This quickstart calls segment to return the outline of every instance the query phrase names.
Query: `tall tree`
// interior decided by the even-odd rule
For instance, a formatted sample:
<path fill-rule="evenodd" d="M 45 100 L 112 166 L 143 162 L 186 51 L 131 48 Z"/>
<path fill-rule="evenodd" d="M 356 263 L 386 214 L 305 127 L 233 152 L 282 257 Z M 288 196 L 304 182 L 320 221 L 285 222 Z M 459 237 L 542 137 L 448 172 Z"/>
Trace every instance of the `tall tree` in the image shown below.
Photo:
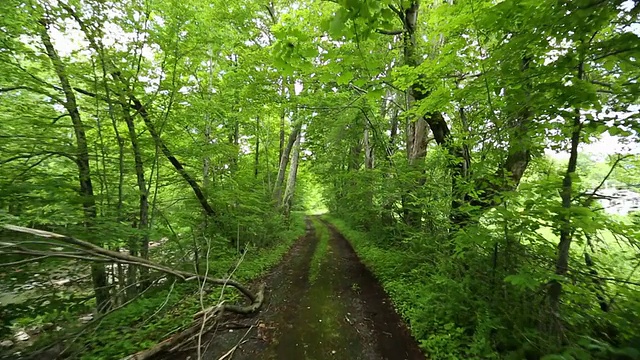
<path fill-rule="evenodd" d="M 80 191 L 85 219 L 84 224 L 89 232 L 93 231 L 96 218 L 96 204 L 91 177 L 88 148 L 85 127 L 82 121 L 75 94 L 64 65 L 52 43 L 49 34 L 50 22 L 46 13 L 40 21 L 42 28 L 40 34 L 42 42 L 56 74 L 65 97 L 63 104 L 71 119 L 76 140 L 77 151 L 75 158 L 78 170 L 78 177 L 80 185 Z M 107 279 L 104 265 L 96 263 L 91 266 L 91 272 L 98 311 L 102 312 L 107 311 L 110 305 L 109 286 Z"/>

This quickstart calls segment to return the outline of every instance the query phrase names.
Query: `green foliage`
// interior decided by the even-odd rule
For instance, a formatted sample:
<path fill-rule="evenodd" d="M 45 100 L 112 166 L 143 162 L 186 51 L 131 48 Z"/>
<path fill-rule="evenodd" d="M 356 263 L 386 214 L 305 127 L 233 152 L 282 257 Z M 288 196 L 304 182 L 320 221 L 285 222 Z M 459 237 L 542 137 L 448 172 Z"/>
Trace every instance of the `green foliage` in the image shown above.
<path fill-rule="evenodd" d="M 313 221 L 313 225 L 316 232 L 316 236 L 319 240 L 313 255 L 310 266 L 309 275 L 309 279 L 310 283 L 314 283 L 317 279 L 322 264 L 329 260 L 327 257 L 328 244 L 330 235 L 328 229 L 321 221 L 314 217 Z"/>
<path fill-rule="evenodd" d="M 209 263 L 211 274 L 222 276 L 232 268 L 241 249 L 248 249 L 247 260 L 234 276 L 248 281 L 278 261 L 294 237 L 302 211 L 319 213 L 327 210 L 387 290 L 424 349 L 432 358 L 580 358 L 635 357 L 640 309 L 638 258 L 640 230 L 637 218 L 607 215 L 594 191 L 613 186 L 637 189 L 638 183 L 638 119 L 640 38 L 637 29 L 638 3 L 630 1 L 480 0 L 440 1 L 393 0 L 283 1 L 202 1 L 106 2 L 94 0 L 26 4 L 18 0 L 5 0 L 0 7 L 0 222 L 56 231 L 90 241 L 110 249 L 141 255 L 148 241 L 164 243 L 149 253 L 150 259 L 191 271 Z M 169 291 L 163 287 L 104 319 L 112 329 L 138 333 L 112 350 L 105 344 L 117 338 L 117 330 L 99 331 L 81 340 L 95 358 L 123 355 L 175 331 L 197 306 L 193 299 L 146 323 L 146 317 L 166 299 L 174 301 L 194 290 L 187 287 Z M 301 127 L 300 166 L 295 174 L 285 152 L 291 128 Z M 79 311 L 63 301 L 40 316 L 71 319 Z M 321 241 L 311 269 L 317 268 L 325 255 L 327 232 L 319 225 Z M 20 325 L 43 321 L 14 310 Z M 14 262 L 25 257 L 2 249 L 0 259 Z M 278 191 L 295 195 L 291 204 Z M 613 143 L 629 157 L 613 153 Z M 44 41 L 51 36 L 55 55 Z M 46 258 L 43 269 L 56 266 Z M 0 241 L 15 240 L 2 232 Z"/>

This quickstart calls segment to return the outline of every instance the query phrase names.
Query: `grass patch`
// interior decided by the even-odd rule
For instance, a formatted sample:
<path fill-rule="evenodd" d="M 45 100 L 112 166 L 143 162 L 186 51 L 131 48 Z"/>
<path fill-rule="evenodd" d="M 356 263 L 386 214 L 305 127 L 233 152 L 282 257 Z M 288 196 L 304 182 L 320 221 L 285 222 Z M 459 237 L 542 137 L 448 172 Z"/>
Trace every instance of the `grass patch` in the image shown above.
<path fill-rule="evenodd" d="M 314 252 L 311 262 L 309 276 L 309 281 L 313 284 L 317 279 L 323 261 L 326 257 L 328 247 L 329 237 L 329 233 L 327 227 L 320 221 L 316 217 L 312 221 L 319 241 Z"/>

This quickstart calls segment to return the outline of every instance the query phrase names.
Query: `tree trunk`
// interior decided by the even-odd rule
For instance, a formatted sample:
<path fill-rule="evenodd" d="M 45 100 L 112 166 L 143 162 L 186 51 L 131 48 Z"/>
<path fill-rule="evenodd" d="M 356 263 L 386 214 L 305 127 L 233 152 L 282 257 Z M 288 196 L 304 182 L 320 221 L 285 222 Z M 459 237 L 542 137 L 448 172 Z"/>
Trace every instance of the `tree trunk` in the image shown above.
<path fill-rule="evenodd" d="M 408 119 L 406 130 L 407 157 L 410 168 L 419 172 L 416 182 L 409 184 L 405 195 L 403 195 L 403 205 L 404 219 L 406 224 L 412 227 L 419 227 L 422 219 L 422 207 L 409 200 L 416 197 L 413 193 L 423 186 L 426 181 L 422 165 L 426 156 L 427 144 L 427 123 L 421 115 L 414 119 Z M 404 26 L 403 39 L 403 53 L 405 65 L 415 68 L 420 64 L 420 60 L 417 51 L 416 33 L 418 21 L 419 7 L 419 1 L 413 0 L 405 11 L 403 21 Z M 424 98 L 424 91 L 420 89 L 418 83 L 414 83 L 410 88 L 407 94 L 407 111 L 413 107 L 415 102 Z"/>
<path fill-rule="evenodd" d="M 209 118 L 209 114 L 205 114 L 205 121 L 206 123 L 204 131 L 205 149 L 205 154 L 203 160 L 203 186 L 205 190 L 209 187 L 211 172 L 211 160 L 207 151 L 211 143 L 211 127 Z"/>
<path fill-rule="evenodd" d="M 49 24 L 45 17 L 41 21 L 42 28 L 41 33 L 41 38 L 59 81 L 66 100 L 63 105 L 69 113 L 72 122 L 77 143 L 77 152 L 75 160 L 78 168 L 80 187 L 80 191 L 85 219 L 85 226 L 89 232 L 93 230 L 96 217 L 96 206 L 91 178 L 90 169 L 88 148 L 85 130 L 79 111 L 76 98 L 67 76 L 65 66 L 59 57 L 52 43 L 48 33 Z M 110 300 L 108 284 L 105 268 L 103 264 L 92 264 L 91 269 L 91 274 L 96 298 L 97 310 L 100 312 L 106 312 L 110 306 Z"/>
<path fill-rule="evenodd" d="M 238 162 L 240 149 L 239 148 L 239 122 L 237 118 L 235 118 L 234 121 L 231 134 L 229 136 L 229 142 L 233 147 L 234 152 L 232 156 L 231 156 L 229 160 L 230 164 L 230 168 L 232 176 L 238 169 Z"/>
<path fill-rule="evenodd" d="M 254 172 L 254 178 L 256 179 L 258 178 L 259 168 L 259 161 L 260 139 L 259 133 L 260 127 L 260 118 L 256 116 L 256 134 L 255 151 Z"/>
<path fill-rule="evenodd" d="M 414 119 L 409 119 L 407 130 L 407 153 L 409 164 L 415 166 L 425 159 L 427 143 L 427 123 L 421 115 Z M 419 58 L 417 54 L 416 31 L 419 8 L 419 1 L 412 1 L 411 6 L 405 11 L 404 24 L 404 35 L 403 42 L 404 63 L 409 66 L 415 68 L 420 64 Z M 411 109 L 416 101 L 425 98 L 423 89 L 422 91 L 417 83 L 411 86 L 408 92 L 407 109 Z"/>
<path fill-rule="evenodd" d="M 573 193 L 573 177 L 577 168 L 578 149 L 580 142 L 582 127 L 580 116 L 580 110 L 576 107 L 574 116 L 570 125 L 572 129 L 570 155 L 568 166 L 562 183 L 561 196 L 563 212 L 560 221 L 560 241 L 558 245 L 558 249 L 555 270 L 555 274 L 562 277 L 567 274 L 568 270 L 569 254 L 574 230 L 572 224 L 572 218 L 571 213 Z M 557 279 L 550 282 L 548 291 L 549 303 L 552 316 L 550 330 L 557 335 L 561 342 L 565 339 L 560 316 L 560 299 L 562 291 L 562 285 Z M 583 62 L 581 61 L 578 67 L 578 79 L 583 80 Z"/>
<path fill-rule="evenodd" d="M 292 207 L 295 190 L 299 160 L 301 135 L 301 131 L 298 131 L 296 139 L 294 144 L 293 155 L 291 160 L 291 164 L 289 172 L 285 194 L 283 201 L 284 213 L 287 217 L 289 215 Z"/>
<path fill-rule="evenodd" d="M 279 152 L 278 159 L 282 159 L 283 153 L 284 155 L 285 137 L 285 125 L 286 109 L 283 104 L 283 107 L 281 111 L 280 121 L 279 142 Z M 285 78 L 282 78 L 281 92 L 281 96 L 284 100 L 284 90 L 285 86 L 284 84 Z"/>
<path fill-rule="evenodd" d="M 301 129 L 302 123 L 298 122 L 299 123 L 295 124 L 289 136 L 287 144 L 283 151 L 280 159 L 280 163 L 277 177 L 276 182 L 274 189 L 274 199 L 279 206 L 283 203 L 282 193 L 286 169 L 288 165 L 290 155 L 295 142 Z"/>
<path fill-rule="evenodd" d="M 194 178 L 186 171 L 180 162 L 166 145 L 155 128 L 145 107 L 135 96 L 129 94 L 129 98 L 133 103 L 133 107 L 142 117 L 149 132 L 157 145 L 176 170 L 190 186 L 206 214 L 211 217 L 215 217 L 216 213 L 208 202 L 201 188 Z"/>
<path fill-rule="evenodd" d="M 148 195 L 145 178 L 144 167 L 136 133 L 134 121 L 124 101 L 122 101 L 124 118 L 127 125 L 135 163 L 137 183 L 139 194 L 139 217 L 138 228 L 141 233 L 139 241 L 135 241 L 129 249 L 137 251 L 142 258 L 148 259 L 149 236 L 148 227 L 149 210 Z M 148 277 L 144 268 L 140 270 L 143 278 Z"/>
<path fill-rule="evenodd" d="M 370 135 L 370 131 L 368 125 L 367 126 L 364 131 L 364 136 L 365 160 L 365 168 L 368 169 L 373 169 L 374 165 L 374 151 L 373 147 L 371 143 Z"/>

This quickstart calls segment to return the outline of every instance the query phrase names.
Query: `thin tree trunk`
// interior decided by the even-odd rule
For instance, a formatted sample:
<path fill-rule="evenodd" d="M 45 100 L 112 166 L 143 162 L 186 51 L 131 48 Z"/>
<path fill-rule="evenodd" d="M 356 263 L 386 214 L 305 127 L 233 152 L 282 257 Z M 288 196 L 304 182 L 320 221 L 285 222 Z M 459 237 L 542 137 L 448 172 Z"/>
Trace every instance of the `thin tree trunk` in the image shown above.
<path fill-rule="evenodd" d="M 572 223 L 572 218 L 571 213 L 573 193 L 573 177 L 577 168 L 578 149 L 580 142 L 582 127 L 580 111 L 577 107 L 571 124 L 572 130 L 570 154 L 568 166 L 562 183 L 561 196 L 563 212 L 560 222 L 560 241 L 558 245 L 555 274 L 561 276 L 566 275 L 568 271 L 569 253 L 574 231 Z M 550 283 L 548 291 L 549 303 L 552 317 L 550 330 L 554 332 L 558 337 L 561 343 L 565 339 L 560 314 L 560 299 L 562 292 L 562 285 L 558 280 L 554 280 Z M 583 80 L 584 64 L 581 59 L 578 69 L 578 79 Z"/>
<path fill-rule="evenodd" d="M 285 147 L 285 112 L 283 109 L 281 116 L 279 138 L 279 159 L 282 159 L 285 150 L 284 145 Z"/>
<path fill-rule="evenodd" d="M 374 165 L 374 151 L 373 147 L 371 143 L 370 135 L 370 131 L 367 124 L 367 126 L 364 131 L 364 137 L 365 159 L 365 168 L 368 169 L 373 169 Z"/>
<path fill-rule="evenodd" d="M 211 171 L 211 160 L 207 152 L 203 159 L 203 186 L 206 190 L 208 188 Z M 205 140 L 205 149 L 209 148 L 211 140 L 211 128 L 210 124 L 209 115 L 206 113 L 205 118 L 206 124 L 204 134 Z"/>
<path fill-rule="evenodd" d="M 139 217 L 138 228 L 141 233 L 138 241 L 134 241 L 130 246 L 130 250 L 135 250 L 143 258 L 148 260 L 149 234 L 148 230 L 149 224 L 149 212 L 148 191 L 145 179 L 144 167 L 136 133 L 134 120 L 130 114 L 128 106 L 125 106 L 124 95 L 121 95 L 121 102 L 123 109 L 124 118 L 127 125 L 134 158 L 136 173 L 137 183 L 139 194 Z M 148 271 L 142 267 L 140 276 L 144 279 L 147 275 Z"/>
<path fill-rule="evenodd" d="M 80 191 L 85 219 L 85 226 L 90 232 L 95 225 L 96 215 L 96 206 L 90 171 L 89 156 L 86 135 L 77 104 L 77 101 L 66 72 L 65 66 L 59 57 L 52 43 L 48 32 L 49 24 L 45 17 L 41 21 L 42 28 L 41 33 L 41 38 L 46 50 L 48 56 L 53 64 L 55 72 L 59 80 L 66 99 L 64 106 L 69 113 L 73 126 L 77 144 L 76 163 L 78 167 L 80 187 Z M 105 268 L 103 264 L 92 264 L 91 269 L 91 274 L 96 298 L 97 310 L 100 312 L 106 312 L 110 306 L 110 300 L 108 284 Z"/>
<path fill-rule="evenodd" d="M 283 153 L 284 155 L 285 137 L 285 125 L 286 109 L 283 105 L 283 109 L 281 111 L 280 121 L 279 142 L 279 150 L 278 159 L 282 159 Z M 283 78 L 282 77 L 281 92 L 281 97 L 284 98 L 284 83 L 285 79 Z"/>
<path fill-rule="evenodd" d="M 395 152 L 396 148 L 396 139 L 398 132 L 398 120 L 399 110 L 396 106 L 391 113 L 390 124 L 390 133 L 388 143 L 386 147 L 385 156 L 388 163 L 391 164 L 391 159 Z M 382 219 L 384 224 L 389 226 L 394 223 L 394 200 L 390 199 L 384 199 L 383 208 L 384 208 L 383 217 Z M 384 178 L 388 178 L 392 176 L 390 172 L 386 172 L 382 174 Z"/>
<path fill-rule="evenodd" d="M 230 169 L 232 176 L 238 169 L 239 151 L 240 153 L 239 142 L 239 122 L 237 118 L 234 121 L 231 134 L 229 136 L 229 144 L 233 146 L 234 153 L 229 159 L 230 165 Z"/>
<path fill-rule="evenodd" d="M 133 103 L 133 107 L 142 117 L 149 132 L 157 145 L 176 170 L 190 186 L 205 212 L 209 216 L 214 217 L 216 213 L 208 202 L 201 188 L 194 178 L 185 170 L 182 164 L 173 154 L 161 138 L 154 125 L 144 105 L 133 95 L 129 94 L 129 98 Z"/>
<path fill-rule="evenodd" d="M 260 118 L 256 116 L 256 133 L 255 151 L 254 172 L 254 178 L 256 179 L 258 178 L 259 170 L 259 161 L 260 139 L 259 133 L 260 127 Z"/>

